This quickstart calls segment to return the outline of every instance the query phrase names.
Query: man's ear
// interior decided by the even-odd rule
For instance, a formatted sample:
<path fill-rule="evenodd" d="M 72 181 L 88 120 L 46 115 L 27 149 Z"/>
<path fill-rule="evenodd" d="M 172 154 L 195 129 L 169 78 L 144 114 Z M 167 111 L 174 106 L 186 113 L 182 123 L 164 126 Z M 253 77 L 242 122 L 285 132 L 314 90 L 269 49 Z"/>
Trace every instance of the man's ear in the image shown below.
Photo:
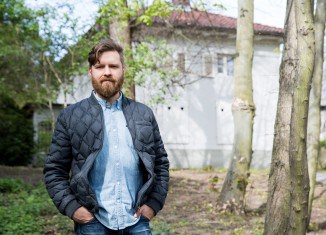
<path fill-rule="evenodd" d="M 88 74 L 90 78 L 92 75 L 91 71 L 91 67 L 88 68 Z"/>

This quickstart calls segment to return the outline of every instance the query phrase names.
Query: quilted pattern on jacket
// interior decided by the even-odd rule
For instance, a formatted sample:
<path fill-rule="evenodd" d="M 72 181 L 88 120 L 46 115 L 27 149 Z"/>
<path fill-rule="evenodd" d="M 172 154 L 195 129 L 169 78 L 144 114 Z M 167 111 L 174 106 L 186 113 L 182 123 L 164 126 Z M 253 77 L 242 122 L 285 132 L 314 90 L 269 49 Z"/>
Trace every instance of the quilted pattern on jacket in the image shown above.
<path fill-rule="evenodd" d="M 54 203 L 60 212 L 71 217 L 74 211 L 81 206 L 85 206 L 93 213 L 98 210 L 96 198 L 89 184 L 87 175 L 92 166 L 97 154 L 102 147 L 103 137 L 103 115 L 102 110 L 93 94 L 89 98 L 81 101 L 64 109 L 58 117 L 48 156 L 46 159 L 44 170 L 44 179 L 48 192 Z M 142 104 L 123 97 L 123 110 L 127 123 L 128 128 L 131 134 L 135 148 L 146 170 L 145 183 L 138 194 L 138 200 L 136 208 L 144 203 L 153 208 L 156 213 L 163 208 L 168 189 L 169 175 L 169 163 L 155 118 L 151 109 Z"/>

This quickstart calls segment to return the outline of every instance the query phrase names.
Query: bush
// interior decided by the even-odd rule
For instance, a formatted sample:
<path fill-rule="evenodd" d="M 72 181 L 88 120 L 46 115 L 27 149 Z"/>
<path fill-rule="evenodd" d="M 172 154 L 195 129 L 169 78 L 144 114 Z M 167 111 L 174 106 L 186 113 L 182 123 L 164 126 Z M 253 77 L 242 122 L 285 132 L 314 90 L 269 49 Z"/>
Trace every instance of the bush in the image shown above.
<path fill-rule="evenodd" d="M 0 192 L 0 234 L 17 235 L 34 234 L 32 235 L 53 234 L 66 234 L 64 235 L 72 234 L 73 228 L 72 221 L 67 217 L 60 215 L 50 199 L 43 183 L 39 184 L 36 188 L 31 185 L 20 180 L 0 179 L 0 187 L 4 185 L 6 193 Z M 13 183 L 13 188 L 10 188 L 9 183 Z"/>
<path fill-rule="evenodd" d="M 18 108 L 12 99 L 4 94 L 0 93 L 0 164 L 13 166 L 16 165 L 27 165 L 32 158 L 33 150 L 34 146 L 33 133 L 33 123 L 26 110 Z"/>
<path fill-rule="evenodd" d="M 16 193 L 20 191 L 28 189 L 28 185 L 23 182 L 23 180 L 19 179 L 1 178 L 0 179 L 0 193 Z"/>

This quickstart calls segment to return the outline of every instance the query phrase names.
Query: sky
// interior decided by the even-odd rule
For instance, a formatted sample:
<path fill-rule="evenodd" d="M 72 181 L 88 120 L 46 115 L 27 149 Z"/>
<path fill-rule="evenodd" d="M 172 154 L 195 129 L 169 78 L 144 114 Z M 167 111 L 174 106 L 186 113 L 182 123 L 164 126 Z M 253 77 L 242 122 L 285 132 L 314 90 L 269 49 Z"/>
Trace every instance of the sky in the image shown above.
<path fill-rule="evenodd" d="M 254 22 L 257 23 L 283 28 L 286 6 L 286 0 L 254 0 Z M 69 2 L 75 6 L 75 13 L 80 19 L 80 24 L 90 24 L 92 23 L 97 10 L 97 6 L 93 2 L 92 0 L 70 0 Z M 237 4 L 238 0 L 220 0 L 216 1 L 212 0 L 203 1 L 209 3 L 220 3 L 227 9 L 219 12 L 221 14 L 233 17 L 237 17 Z M 59 2 L 65 2 L 62 0 L 26 0 L 27 4 L 32 7 L 36 7 L 46 3 L 53 5 Z"/>
<path fill-rule="evenodd" d="M 286 0 L 254 0 L 254 22 L 257 23 L 283 28 L 286 8 Z M 219 2 L 228 10 L 221 12 L 221 14 L 234 17 L 237 17 L 237 0 L 220 0 Z"/>

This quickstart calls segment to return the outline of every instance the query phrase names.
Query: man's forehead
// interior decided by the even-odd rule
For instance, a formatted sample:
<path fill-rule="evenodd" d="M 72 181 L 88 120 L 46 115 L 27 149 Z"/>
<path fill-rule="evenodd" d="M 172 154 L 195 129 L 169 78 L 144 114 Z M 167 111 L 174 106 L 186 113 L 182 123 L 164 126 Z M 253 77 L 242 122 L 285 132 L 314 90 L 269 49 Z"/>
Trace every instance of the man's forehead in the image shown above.
<path fill-rule="evenodd" d="M 114 51 L 108 51 L 101 53 L 98 58 L 98 62 L 99 61 L 102 59 L 120 59 L 120 56 L 118 52 Z"/>

